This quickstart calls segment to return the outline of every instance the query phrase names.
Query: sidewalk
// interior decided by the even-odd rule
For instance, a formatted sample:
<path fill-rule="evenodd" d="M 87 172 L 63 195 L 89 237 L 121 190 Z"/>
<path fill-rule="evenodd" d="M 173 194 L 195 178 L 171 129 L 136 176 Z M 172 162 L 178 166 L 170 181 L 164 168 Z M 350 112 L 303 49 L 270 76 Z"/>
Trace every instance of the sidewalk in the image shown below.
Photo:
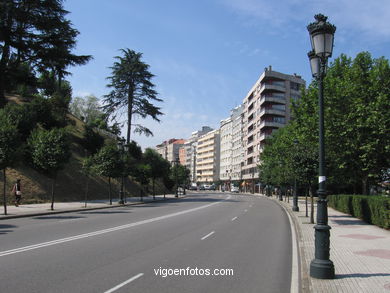
<path fill-rule="evenodd" d="M 281 202 L 274 198 L 288 210 L 294 221 L 297 229 L 297 236 L 300 248 L 302 292 L 316 292 L 327 293 L 331 292 L 354 293 L 390 293 L 390 231 L 366 223 L 349 215 L 342 213 L 331 208 L 328 208 L 328 222 L 332 229 L 330 231 L 330 259 L 334 263 L 336 278 L 332 280 L 321 280 L 310 277 L 309 271 L 311 259 L 314 259 L 314 224 L 310 224 L 310 201 L 308 204 L 308 213 L 309 217 L 305 217 L 305 201 L 300 199 L 299 202 L 299 212 L 293 212 L 292 207 L 293 201 L 291 197 L 289 203 Z M 314 219 L 316 222 L 316 203 L 315 205 Z"/>
<path fill-rule="evenodd" d="M 0 220 L 16 218 L 23 217 L 54 214 L 71 212 L 76 211 L 80 211 L 111 208 L 122 206 L 123 205 L 118 204 L 119 198 L 114 198 L 116 199 L 112 199 L 112 205 L 110 205 L 108 200 L 97 200 L 87 201 L 87 208 L 84 201 L 74 202 L 55 202 L 53 212 L 50 208 L 52 203 L 36 204 L 22 204 L 17 207 L 13 205 L 7 205 L 7 215 L 4 215 L 4 207 L 0 205 Z M 146 203 L 154 201 L 152 196 L 143 197 L 143 202 L 140 197 L 127 197 L 125 205 L 133 205 Z M 159 201 L 164 200 L 164 195 L 156 195 L 155 201 Z M 167 194 L 165 199 L 170 199 L 175 198 L 175 194 Z"/>

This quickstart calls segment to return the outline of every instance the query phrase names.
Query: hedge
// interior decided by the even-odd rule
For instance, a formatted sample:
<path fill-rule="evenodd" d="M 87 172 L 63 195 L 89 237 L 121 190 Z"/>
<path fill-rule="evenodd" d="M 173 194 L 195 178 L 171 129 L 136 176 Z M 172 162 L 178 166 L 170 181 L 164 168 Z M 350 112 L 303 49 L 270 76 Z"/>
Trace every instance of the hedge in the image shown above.
<path fill-rule="evenodd" d="M 329 206 L 335 209 L 361 219 L 366 222 L 386 229 L 390 229 L 390 198 L 381 196 L 348 195 L 331 195 L 328 197 L 329 201 Z"/>

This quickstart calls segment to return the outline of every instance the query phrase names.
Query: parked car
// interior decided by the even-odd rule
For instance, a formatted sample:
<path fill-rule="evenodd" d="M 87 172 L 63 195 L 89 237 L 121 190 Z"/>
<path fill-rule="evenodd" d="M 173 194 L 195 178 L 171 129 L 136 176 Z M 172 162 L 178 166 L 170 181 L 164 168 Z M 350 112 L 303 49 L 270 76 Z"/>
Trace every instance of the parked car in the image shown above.
<path fill-rule="evenodd" d="M 202 186 L 199 186 L 199 190 L 205 190 L 205 186 L 204 185 L 200 185 Z"/>
<path fill-rule="evenodd" d="M 189 187 L 188 185 L 188 190 L 198 190 L 198 185 L 197 187 L 196 183 L 192 183 Z"/>
<path fill-rule="evenodd" d="M 233 192 L 238 193 L 239 191 L 239 187 L 237 186 L 231 186 L 231 192 Z"/>

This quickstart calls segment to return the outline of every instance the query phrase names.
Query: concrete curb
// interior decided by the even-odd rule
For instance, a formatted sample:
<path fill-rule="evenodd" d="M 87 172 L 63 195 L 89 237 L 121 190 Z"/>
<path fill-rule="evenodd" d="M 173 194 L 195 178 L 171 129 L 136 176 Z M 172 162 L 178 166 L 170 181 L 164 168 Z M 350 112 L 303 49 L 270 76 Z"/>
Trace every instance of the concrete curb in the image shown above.
<path fill-rule="evenodd" d="M 123 204 L 123 205 L 119 204 L 115 204 L 106 206 L 96 207 L 86 207 L 74 209 L 64 210 L 48 210 L 40 212 L 32 213 L 28 213 L 16 215 L 15 214 L 11 215 L 4 215 L 0 216 L 0 221 L 5 220 L 18 218 L 37 217 L 35 216 L 51 215 L 68 213 L 86 211 L 95 210 L 106 209 L 122 207 L 137 205 L 140 205 L 150 203 L 159 202 L 168 200 L 179 199 L 184 197 L 186 196 L 179 196 L 177 199 L 176 197 L 170 198 L 168 197 L 160 199 L 157 199 L 149 201 L 142 201 L 130 203 Z"/>

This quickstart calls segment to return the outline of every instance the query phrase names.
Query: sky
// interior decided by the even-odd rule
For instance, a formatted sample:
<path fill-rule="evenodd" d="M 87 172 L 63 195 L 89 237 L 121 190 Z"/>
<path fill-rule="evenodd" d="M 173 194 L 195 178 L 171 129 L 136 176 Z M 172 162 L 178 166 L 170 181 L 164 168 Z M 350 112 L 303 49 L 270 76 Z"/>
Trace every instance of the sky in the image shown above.
<path fill-rule="evenodd" d="M 86 65 L 68 68 L 72 74 L 68 79 L 72 85 L 74 97 L 92 95 L 101 98 L 111 90 L 106 87 L 115 56 L 121 55 L 120 50 L 128 48 L 143 54 L 142 61 L 150 65 L 150 72 L 154 74 L 153 82 L 163 103 L 156 103 L 164 114 L 159 123 L 150 119 L 137 119 L 133 122 L 147 126 L 154 134 L 153 138 L 132 134 L 132 138 L 144 148 L 153 147 L 170 138 L 189 138 L 192 132 L 207 126 L 218 129 L 221 120 L 229 117 L 231 109 L 239 105 L 267 66 L 271 65 L 273 70 L 288 74 L 299 74 L 308 84 L 312 81 L 307 53 L 310 49 L 309 35 L 306 26 L 314 20 L 314 15 L 320 13 L 328 16 L 328 21 L 337 27 L 331 61 L 343 53 L 353 58 L 360 52 L 369 51 L 375 59 L 383 56 L 390 60 L 390 0 L 281 0 L 275 1 L 263 0 L 65 0 L 64 7 L 70 12 L 67 17 L 79 32 L 77 46 L 73 53 L 92 55 L 94 59 Z"/>

